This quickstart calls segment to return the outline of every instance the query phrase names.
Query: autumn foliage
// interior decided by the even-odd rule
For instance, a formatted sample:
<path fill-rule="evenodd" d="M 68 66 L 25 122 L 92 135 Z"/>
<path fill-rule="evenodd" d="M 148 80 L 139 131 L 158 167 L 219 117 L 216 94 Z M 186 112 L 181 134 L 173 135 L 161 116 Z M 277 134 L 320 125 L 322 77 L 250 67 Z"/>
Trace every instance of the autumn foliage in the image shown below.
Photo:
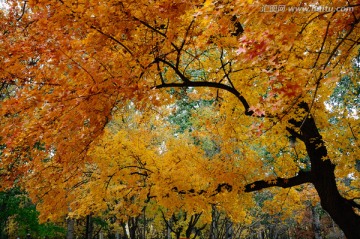
<path fill-rule="evenodd" d="M 0 77 L 1 81 L 0 130 L 0 188 L 5 189 L 17 184 L 26 189 L 35 202 L 43 220 L 60 220 L 65 217 L 81 217 L 90 215 L 121 220 L 139 215 L 145 211 L 149 214 L 161 211 L 165 219 L 180 211 L 202 215 L 204 223 L 212 221 L 211 211 L 214 205 L 235 222 L 251 224 L 250 209 L 255 207 L 254 191 L 272 188 L 275 196 L 263 210 L 283 211 L 288 217 L 293 217 L 293 211 L 304 212 L 305 203 L 318 201 L 349 238 L 359 238 L 359 173 L 358 169 L 360 124 L 358 120 L 359 80 L 360 4 L 356 1 L 246 1 L 242 0 L 222 1 L 203 0 L 109 1 L 80 0 L 76 1 L 16 1 L 8 0 L 0 8 Z M 340 104 L 334 94 L 346 77 L 347 91 Z M 342 11 L 315 11 L 313 6 L 341 7 Z M 270 6 L 286 6 L 284 10 L 264 11 Z M 290 147 L 289 137 L 298 143 Z M 291 6 L 299 7 L 297 11 L 289 10 Z"/>

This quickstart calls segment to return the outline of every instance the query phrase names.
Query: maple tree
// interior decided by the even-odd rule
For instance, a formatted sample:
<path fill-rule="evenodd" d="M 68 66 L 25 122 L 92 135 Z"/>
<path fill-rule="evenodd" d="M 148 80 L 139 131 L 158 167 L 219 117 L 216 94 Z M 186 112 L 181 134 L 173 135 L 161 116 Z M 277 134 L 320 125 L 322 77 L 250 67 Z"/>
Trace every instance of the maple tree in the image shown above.
<path fill-rule="evenodd" d="M 359 127 L 357 109 L 346 107 L 329 107 L 333 91 L 344 75 L 356 88 L 359 84 L 358 69 L 352 68 L 360 61 L 354 59 L 358 56 L 360 7 L 357 1 L 310 1 L 305 4 L 298 1 L 185 1 L 181 0 L 137 1 L 14 1 L 8 0 L 0 12 L 1 30 L 0 40 L 1 116 L 1 186 L 5 188 L 20 182 L 38 204 L 43 218 L 55 220 L 65 215 L 102 213 L 112 206 L 115 214 L 125 208 L 128 216 L 138 215 L 152 198 L 173 213 L 181 207 L 196 214 L 198 209 L 210 212 L 211 203 L 224 208 L 236 208 L 237 221 L 245 220 L 246 208 L 253 204 L 251 192 L 272 187 L 287 188 L 309 183 L 314 186 L 323 207 L 349 238 L 359 238 L 359 173 L 356 168 L 359 153 L 358 140 Z M 185 95 L 191 99 L 213 102 L 209 107 L 191 110 L 191 132 L 173 134 L 169 123 L 163 123 L 177 99 L 186 99 L 182 91 L 176 97 L 168 91 L 179 88 L 191 89 Z M 347 7 L 349 11 L 260 11 L 267 5 L 284 6 L 322 6 Z M 359 96 L 352 91 L 345 100 L 346 104 L 356 105 Z M 112 132 L 111 123 L 122 118 L 124 125 Z M 298 142 L 294 148 L 289 147 L 289 136 Z M 350 184 L 343 183 L 345 178 L 350 178 Z M 279 200 L 287 195 L 278 194 Z"/>

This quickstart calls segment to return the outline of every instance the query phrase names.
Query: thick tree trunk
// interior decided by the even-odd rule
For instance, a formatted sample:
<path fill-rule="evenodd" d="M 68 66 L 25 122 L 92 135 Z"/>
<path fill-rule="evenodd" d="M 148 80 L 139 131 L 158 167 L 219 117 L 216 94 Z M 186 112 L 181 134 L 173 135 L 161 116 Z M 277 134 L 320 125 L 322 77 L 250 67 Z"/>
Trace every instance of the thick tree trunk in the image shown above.
<path fill-rule="evenodd" d="M 318 193 L 321 200 L 322 209 L 326 210 L 335 222 L 341 228 L 348 239 L 360 239 L 360 217 L 355 213 L 353 208 L 349 201 L 342 197 L 339 193 L 336 184 L 334 172 L 334 166 L 327 160 L 319 164 L 324 166 L 323 167 L 322 171 L 319 167 L 318 173 L 314 171 L 314 181 L 313 183 Z"/>
<path fill-rule="evenodd" d="M 245 190 L 247 192 L 257 191 L 262 189 L 276 186 L 286 188 L 312 182 L 320 198 L 322 208 L 327 211 L 334 221 L 342 230 L 348 239 L 360 239 L 360 216 L 356 214 L 353 207 L 360 208 L 358 204 L 341 196 L 337 187 L 335 173 L 335 166 L 330 160 L 327 154 L 327 149 L 311 114 L 308 114 L 306 117 L 298 121 L 293 119 L 293 120 L 288 121 L 295 127 L 287 129 L 293 136 L 304 142 L 311 164 L 311 171 L 309 172 L 300 171 L 297 175 L 291 178 L 277 178 L 275 183 L 270 183 L 265 180 L 256 181 L 250 184 L 246 185 Z M 299 107 L 309 112 L 308 104 L 302 102 Z"/>
<path fill-rule="evenodd" d="M 335 170 L 335 165 L 328 158 L 326 146 L 318 130 L 314 120 L 311 116 L 309 116 L 299 125 L 301 133 L 301 140 L 305 143 L 307 152 L 310 158 L 311 164 L 311 181 L 315 187 L 320 198 L 323 209 L 327 211 L 332 218 L 343 231 L 348 239 L 360 239 L 360 216 L 355 213 L 350 201 L 341 196 L 336 185 Z"/>

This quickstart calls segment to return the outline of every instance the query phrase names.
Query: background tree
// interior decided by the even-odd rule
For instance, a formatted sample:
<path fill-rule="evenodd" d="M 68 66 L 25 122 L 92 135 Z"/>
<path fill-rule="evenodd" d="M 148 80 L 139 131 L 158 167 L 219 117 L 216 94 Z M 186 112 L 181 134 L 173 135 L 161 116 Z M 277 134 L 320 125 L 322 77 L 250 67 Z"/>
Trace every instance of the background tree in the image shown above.
<path fill-rule="evenodd" d="M 34 204 L 30 200 L 26 194 L 18 188 L 14 188 L 0 193 L 0 230 L 0 238 L 3 239 L 20 237 L 24 238 L 28 233 L 35 237 L 41 237 L 56 238 L 61 237 L 65 234 L 61 224 L 57 225 L 52 223 L 40 224 L 38 220 L 38 212 L 37 212 Z"/>

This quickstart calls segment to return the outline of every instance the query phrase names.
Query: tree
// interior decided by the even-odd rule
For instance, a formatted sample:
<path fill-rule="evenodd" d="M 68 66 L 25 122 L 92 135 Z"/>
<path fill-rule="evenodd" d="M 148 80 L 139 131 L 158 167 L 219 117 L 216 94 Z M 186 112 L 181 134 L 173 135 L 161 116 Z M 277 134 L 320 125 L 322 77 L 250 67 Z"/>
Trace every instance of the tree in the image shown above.
<path fill-rule="evenodd" d="M 156 107 L 165 111 L 174 100 L 167 92 L 170 88 L 194 88 L 191 97 L 214 101 L 213 114 L 199 118 L 197 123 L 209 131 L 197 130 L 194 134 L 205 134 L 220 146 L 221 151 L 212 162 L 201 157 L 201 149 L 196 149 L 194 154 L 188 153 L 196 162 L 206 161 L 212 173 L 210 187 L 200 184 L 195 187 L 177 178 L 184 189 L 172 187 L 168 190 L 183 199 L 194 194 L 213 200 L 212 194 L 219 198 L 227 190 L 232 197 L 248 197 L 242 192 L 251 192 L 275 186 L 286 188 L 309 183 L 313 184 L 320 198 L 322 206 L 350 239 L 359 237 L 358 190 L 352 190 L 350 195 L 345 193 L 347 185 L 340 185 L 341 179 L 352 175 L 351 189 L 358 188 L 359 176 L 355 166 L 359 153 L 357 112 L 349 113 L 329 110 L 325 103 L 329 99 L 341 76 L 353 72 L 352 65 L 358 52 L 360 7 L 357 1 L 315 1 L 304 4 L 294 0 L 284 7 L 281 1 L 173 1 L 76 1 L 8 1 L 0 17 L 2 27 L 0 55 L 1 67 L 0 75 L 2 92 L 12 90 L 2 98 L 1 113 L 1 142 L 3 146 L 1 160 L 1 182 L 5 187 L 20 179 L 32 197 L 42 203 L 41 210 L 50 215 L 67 215 L 69 203 L 79 200 L 72 190 L 84 184 L 84 174 L 93 163 L 89 156 L 116 111 L 120 111 L 132 104 L 143 114 L 150 115 Z M 176 159 L 176 153 L 186 154 L 176 143 L 176 137 L 169 135 L 172 151 L 162 157 L 164 166 L 156 162 L 152 169 L 164 169 Z M 148 194 L 147 184 L 138 184 L 139 196 L 127 199 L 145 201 Z M 142 181 L 147 167 L 137 164 L 141 171 L 132 183 Z M 297 140 L 296 153 L 288 147 L 288 136 Z M 340 153 L 338 139 L 344 140 L 346 151 Z M 336 125 L 330 125 L 329 120 L 334 117 L 340 119 Z M 351 81 L 356 85 L 359 78 L 351 77 Z M 331 10 L 322 10 L 321 6 L 331 6 Z M 358 102 L 357 94 L 349 101 Z M 265 159 L 260 150 L 271 156 Z M 153 174 L 160 180 L 164 174 Z M 50 205 L 56 203 L 56 213 Z M 157 197 L 165 203 L 166 197 Z"/>
<path fill-rule="evenodd" d="M 17 237 L 25 237 L 29 233 L 34 236 L 53 238 L 63 236 L 64 232 L 63 228 L 59 225 L 51 224 L 52 223 L 39 224 L 38 217 L 38 213 L 35 208 L 35 206 L 30 200 L 25 193 L 17 188 L 13 188 L 4 192 L 0 192 L 0 209 L 1 207 L 0 216 L 0 237 L 1 239 Z"/>

